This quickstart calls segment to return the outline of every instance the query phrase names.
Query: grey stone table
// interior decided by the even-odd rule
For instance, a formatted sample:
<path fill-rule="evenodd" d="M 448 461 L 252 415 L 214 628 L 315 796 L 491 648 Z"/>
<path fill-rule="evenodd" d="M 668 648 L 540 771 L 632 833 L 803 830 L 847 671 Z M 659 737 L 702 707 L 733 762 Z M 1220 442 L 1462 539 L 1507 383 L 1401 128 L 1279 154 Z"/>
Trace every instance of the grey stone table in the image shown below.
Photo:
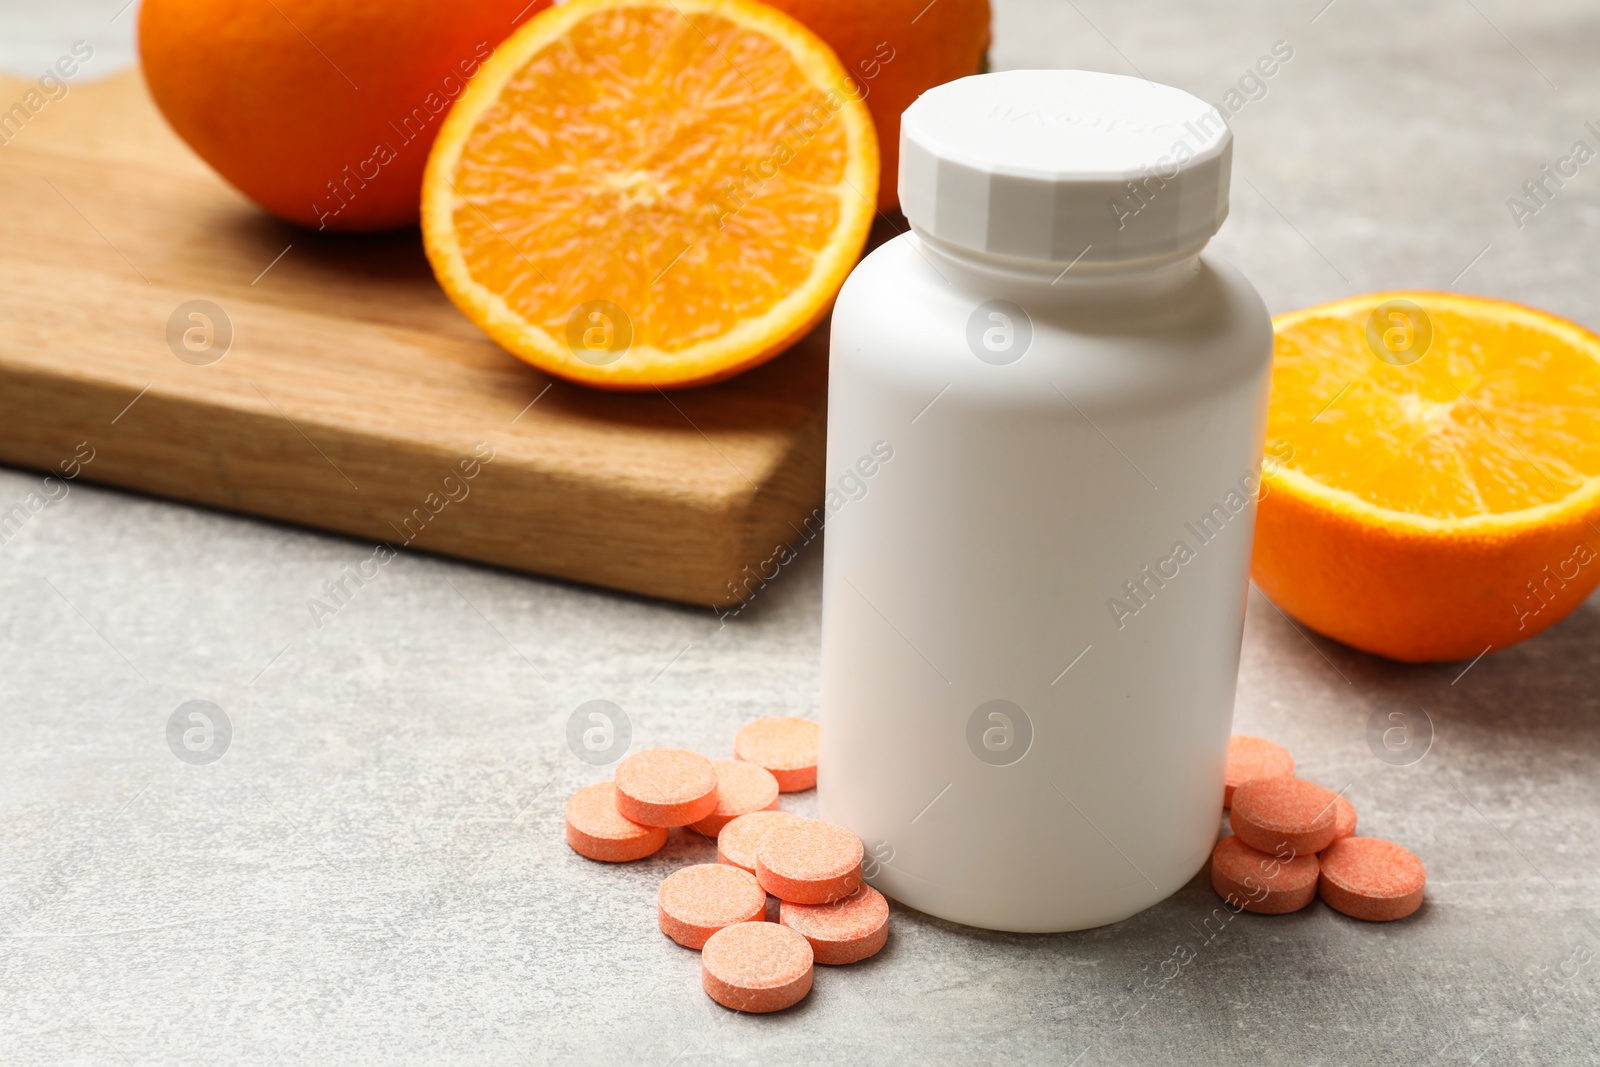
<path fill-rule="evenodd" d="M 0 558 L 0 1063 L 408 1062 L 886 1064 L 962 1062 L 1572 1064 L 1600 1062 L 1600 606 L 1593 601 L 1544 636 L 1471 664 L 1401 667 L 1299 632 L 1258 594 L 1250 601 L 1235 725 L 1286 743 L 1311 778 L 1348 790 L 1370 831 L 1410 845 L 1430 869 L 1427 905 L 1405 923 L 1365 926 L 1318 906 L 1292 916 L 1205 923 L 1219 901 L 1198 880 L 1140 916 L 1104 929 L 1058 937 L 987 934 L 896 908 L 888 948 L 869 963 L 820 974 L 810 999 L 778 1017 L 732 1015 L 698 989 L 698 960 L 655 930 L 654 890 L 664 873 L 711 850 L 682 842 L 643 864 L 601 868 L 570 853 L 561 836 L 564 797 L 605 774 L 568 752 L 564 724 L 581 701 L 610 698 L 631 713 L 634 745 L 669 743 L 722 753 L 738 723 L 766 712 L 816 713 L 820 557 L 815 547 L 726 628 L 709 613 L 408 554 L 319 628 L 306 602 L 371 546 L 79 484 L 6 539 Z M 1255 278 L 1274 311 L 1382 287 L 1437 287 L 1504 295 L 1600 327 L 1600 163 L 1589 164 L 1518 224 L 1506 202 L 1600 123 L 1600 15 L 1588 0 L 1533 4 L 1496 0 L 1214 0 L 1156 5 L 1098 0 L 997 0 L 996 66 L 1076 66 L 1145 74 L 1220 102 L 1237 89 L 1234 215 L 1214 244 Z M 104 0 L 0 8 L 0 65 L 37 74 L 80 37 L 97 46 L 91 77 L 129 59 L 135 10 Z M 225 757 L 207 766 L 180 762 L 166 742 L 169 715 L 191 698 L 225 707 L 233 732 Z M 1433 723 L 1432 749 L 1408 766 L 1381 761 L 1367 743 L 1368 717 L 1391 701 L 1406 702 Z M 41 486 L 37 473 L 0 471 L 0 510 Z M 1248 72 L 1280 40 L 1294 53 L 1269 79 Z"/>

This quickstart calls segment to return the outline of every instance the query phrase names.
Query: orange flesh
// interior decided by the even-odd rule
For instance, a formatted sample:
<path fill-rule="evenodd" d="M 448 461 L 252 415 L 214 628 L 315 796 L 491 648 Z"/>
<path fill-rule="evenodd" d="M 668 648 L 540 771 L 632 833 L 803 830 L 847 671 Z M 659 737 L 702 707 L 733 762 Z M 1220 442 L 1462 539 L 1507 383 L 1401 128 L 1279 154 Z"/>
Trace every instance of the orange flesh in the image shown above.
<path fill-rule="evenodd" d="M 1400 367 L 1376 356 L 1366 328 L 1376 298 L 1363 298 L 1279 318 L 1266 454 L 1316 482 L 1380 508 L 1442 520 L 1505 514 L 1563 500 L 1600 475 L 1600 369 L 1594 336 L 1536 312 L 1495 301 L 1423 293 L 1413 294 L 1426 314 L 1433 338 L 1424 355 Z"/>
<path fill-rule="evenodd" d="M 835 59 L 808 31 L 764 6 L 712 0 L 666 4 L 653 0 L 569 4 L 507 42 L 505 59 L 473 87 L 494 97 L 448 125 L 431 165 L 423 212 L 430 257 L 451 297 L 502 344 L 536 365 L 608 388 L 636 388 L 713 380 L 771 355 L 818 319 L 863 245 L 872 214 L 878 159 L 869 117 Z M 600 299 L 621 308 L 632 340 L 616 363 L 590 367 L 569 341 L 569 319 L 580 305 Z M 494 84 L 515 53 L 517 66 Z"/>

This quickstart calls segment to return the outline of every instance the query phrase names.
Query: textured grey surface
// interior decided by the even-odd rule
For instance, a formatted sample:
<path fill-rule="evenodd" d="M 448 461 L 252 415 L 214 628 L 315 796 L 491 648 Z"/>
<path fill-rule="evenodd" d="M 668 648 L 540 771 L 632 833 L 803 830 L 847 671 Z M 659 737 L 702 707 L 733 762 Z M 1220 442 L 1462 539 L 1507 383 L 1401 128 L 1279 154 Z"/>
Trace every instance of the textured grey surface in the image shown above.
<path fill-rule="evenodd" d="M 1198 881 L 1138 917 L 1102 930 L 1063 936 L 990 935 L 895 909 L 889 947 L 873 961 L 820 974 L 810 999 L 781 1017 L 733 1016 L 699 991 L 697 958 L 655 930 L 654 889 L 665 872 L 712 850 L 682 842 L 643 864 L 603 868 L 575 857 L 561 840 L 563 798 L 604 773 L 573 758 L 563 739 L 568 712 L 588 698 L 614 699 L 631 713 L 635 740 L 724 752 L 738 723 L 764 712 L 816 713 L 820 559 L 815 546 L 725 629 L 710 614 L 418 556 L 402 556 L 318 629 L 306 602 L 371 546 L 81 485 L 37 515 L 0 552 L 0 1063 L 118 1062 L 941 1063 L 1600 1063 L 1600 605 L 1594 601 L 1539 639 L 1466 665 L 1399 667 L 1299 633 L 1257 594 L 1250 600 L 1236 727 L 1286 743 L 1310 778 L 1349 790 L 1367 831 L 1408 844 L 1429 866 L 1428 903 L 1412 920 L 1376 927 L 1316 907 L 1292 916 L 1205 924 L 1220 902 Z M 1238 114 L 1234 215 L 1215 245 L 1255 278 L 1274 311 L 1380 286 L 1449 287 L 1521 299 L 1600 327 L 1600 162 L 1588 166 L 1519 231 L 1504 202 L 1600 120 L 1600 13 L 1586 2 L 1286 3 L 1114 4 L 1104 0 L 998 0 L 996 65 L 1061 65 L 1143 73 L 1217 101 L 1279 39 L 1296 54 Z M 106 58 L 127 54 L 134 12 L 110 3 L 0 8 L 0 62 L 26 75 L 84 37 Z M 1367 747 L 1367 717 L 1388 700 L 1413 701 L 1437 727 L 1432 751 L 1412 766 L 1388 766 Z M 235 734 L 220 762 L 191 767 L 168 750 L 165 723 L 178 704 L 198 697 L 225 707 Z M 23 499 L 40 476 L 0 471 L 0 506 Z"/>

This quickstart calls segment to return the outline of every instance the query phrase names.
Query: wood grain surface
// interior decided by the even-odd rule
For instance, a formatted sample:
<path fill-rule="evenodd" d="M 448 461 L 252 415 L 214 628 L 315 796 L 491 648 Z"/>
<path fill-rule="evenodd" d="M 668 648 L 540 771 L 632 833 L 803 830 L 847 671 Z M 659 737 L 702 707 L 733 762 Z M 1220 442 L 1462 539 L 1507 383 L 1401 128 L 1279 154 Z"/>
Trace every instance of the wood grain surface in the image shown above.
<path fill-rule="evenodd" d="M 52 471 L 87 443 L 94 457 L 80 472 L 88 480 L 419 549 L 695 604 L 728 605 L 743 598 L 751 575 L 781 542 L 793 542 L 823 495 L 827 322 L 789 353 L 726 384 L 672 393 L 608 395 L 551 379 L 500 350 L 454 309 L 433 281 L 415 231 L 363 238 L 323 236 L 277 223 L 224 184 L 169 131 L 132 70 L 45 104 L 0 149 L 0 462 Z M 173 314 L 194 299 L 220 307 L 233 333 L 226 355 L 204 366 L 177 357 L 168 337 L 196 324 Z M 6 99 L 20 96 L 27 83 L 0 80 Z"/>

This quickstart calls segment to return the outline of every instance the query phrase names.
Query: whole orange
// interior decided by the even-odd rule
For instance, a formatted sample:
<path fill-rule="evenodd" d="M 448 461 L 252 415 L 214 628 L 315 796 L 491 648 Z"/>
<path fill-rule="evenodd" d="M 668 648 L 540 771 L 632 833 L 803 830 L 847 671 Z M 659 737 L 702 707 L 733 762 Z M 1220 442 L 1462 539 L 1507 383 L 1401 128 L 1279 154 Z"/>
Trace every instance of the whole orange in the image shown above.
<path fill-rule="evenodd" d="M 898 207 L 897 187 L 900 116 L 922 92 L 942 83 L 979 72 L 990 44 L 990 0 L 871 0 L 766 0 L 810 29 L 834 50 L 864 96 L 877 131 L 881 164 L 878 206 L 886 211 Z"/>
<path fill-rule="evenodd" d="M 549 5 L 549 0 L 477 0 L 467 3 L 414 0 L 145 0 L 140 16 L 139 43 L 144 76 L 155 101 L 174 129 L 201 157 L 249 198 L 284 220 L 328 231 L 375 231 L 411 225 L 418 219 L 423 167 L 446 110 L 498 44 L 523 20 Z"/>

